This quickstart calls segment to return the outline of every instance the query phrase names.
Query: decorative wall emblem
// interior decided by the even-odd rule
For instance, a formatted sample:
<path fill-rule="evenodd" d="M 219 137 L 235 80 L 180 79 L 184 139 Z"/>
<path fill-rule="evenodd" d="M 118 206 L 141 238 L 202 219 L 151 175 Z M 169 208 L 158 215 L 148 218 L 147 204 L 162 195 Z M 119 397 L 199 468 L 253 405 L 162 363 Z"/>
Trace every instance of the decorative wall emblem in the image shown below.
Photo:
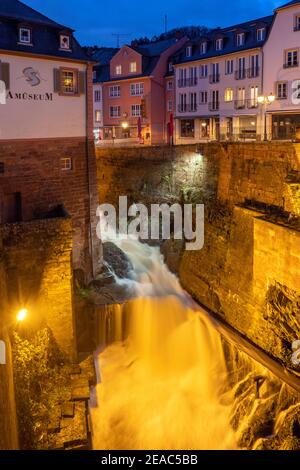
<path fill-rule="evenodd" d="M 37 86 L 40 84 L 43 79 L 41 77 L 40 73 L 32 67 L 25 67 L 27 68 L 23 69 L 23 77 L 21 77 L 26 79 L 26 80 L 32 87 Z"/>

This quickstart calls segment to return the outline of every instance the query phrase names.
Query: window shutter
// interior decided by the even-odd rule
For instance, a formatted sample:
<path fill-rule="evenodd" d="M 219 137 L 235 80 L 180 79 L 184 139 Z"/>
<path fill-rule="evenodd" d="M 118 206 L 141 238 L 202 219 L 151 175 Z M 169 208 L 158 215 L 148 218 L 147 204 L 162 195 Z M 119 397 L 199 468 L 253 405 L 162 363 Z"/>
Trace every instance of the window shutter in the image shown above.
<path fill-rule="evenodd" d="M 55 93 L 59 93 L 61 90 L 60 69 L 55 69 L 53 70 L 54 74 L 53 76 L 54 80 L 54 91 Z"/>
<path fill-rule="evenodd" d="M 81 72 L 81 70 L 78 74 L 78 93 L 81 94 L 85 94 L 86 90 L 86 77 L 85 72 Z"/>
<path fill-rule="evenodd" d="M 0 78 L 3 82 L 4 81 L 6 88 L 8 91 L 10 88 L 10 64 L 8 63 L 0 62 Z"/>

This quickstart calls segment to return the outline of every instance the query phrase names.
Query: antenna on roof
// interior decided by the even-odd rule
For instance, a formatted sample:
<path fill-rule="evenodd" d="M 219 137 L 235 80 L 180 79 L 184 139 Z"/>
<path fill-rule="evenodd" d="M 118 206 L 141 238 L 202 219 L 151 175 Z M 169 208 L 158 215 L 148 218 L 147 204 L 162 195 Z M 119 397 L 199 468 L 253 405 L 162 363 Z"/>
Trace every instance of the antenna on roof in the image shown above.
<path fill-rule="evenodd" d="M 165 26 L 165 33 L 167 33 L 168 29 L 168 16 L 166 13 L 164 18 Z"/>
<path fill-rule="evenodd" d="M 130 34 L 123 34 L 117 33 L 113 33 L 112 36 L 116 37 L 117 41 L 117 48 L 120 48 L 120 39 L 123 38 L 130 36 Z"/>

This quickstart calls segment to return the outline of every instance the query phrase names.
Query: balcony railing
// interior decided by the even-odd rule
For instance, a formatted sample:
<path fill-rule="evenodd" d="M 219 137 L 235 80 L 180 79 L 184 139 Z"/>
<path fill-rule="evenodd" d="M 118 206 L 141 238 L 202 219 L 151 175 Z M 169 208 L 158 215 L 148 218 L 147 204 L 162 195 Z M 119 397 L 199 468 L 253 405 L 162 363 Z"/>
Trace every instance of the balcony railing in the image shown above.
<path fill-rule="evenodd" d="M 178 83 L 179 88 L 188 87 L 192 87 L 197 85 L 197 77 L 193 77 L 191 78 L 180 79 L 179 78 Z"/>
<path fill-rule="evenodd" d="M 259 76 L 260 71 L 259 67 L 252 67 L 247 70 L 247 77 L 250 78 L 255 78 Z"/>
<path fill-rule="evenodd" d="M 234 101 L 234 105 L 235 109 L 243 109 L 247 108 L 250 109 L 254 109 L 258 107 L 258 103 L 257 99 L 246 99 L 242 100 L 236 100 Z"/>
<path fill-rule="evenodd" d="M 209 110 L 212 111 L 218 111 L 220 107 L 220 103 L 218 102 L 210 102 L 209 105 Z"/>
<path fill-rule="evenodd" d="M 297 61 L 295 62 L 288 62 L 283 65 L 283 68 L 287 69 L 290 68 L 294 68 L 299 66 L 299 62 Z"/>
<path fill-rule="evenodd" d="M 211 84 L 220 82 L 220 74 L 213 74 L 209 76 L 209 81 Z"/>
<path fill-rule="evenodd" d="M 257 99 L 253 98 L 254 99 L 248 99 L 247 102 L 247 108 L 249 109 L 253 109 L 258 108 L 258 103 Z"/>
<path fill-rule="evenodd" d="M 246 100 L 236 100 L 235 99 L 234 104 L 235 109 L 245 109 L 246 107 Z"/>
<path fill-rule="evenodd" d="M 246 69 L 240 69 L 235 72 L 235 79 L 238 80 L 242 80 L 246 78 Z"/>
<path fill-rule="evenodd" d="M 197 103 L 189 104 L 191 103 L 187 103 L 185 104 L 179 104 L 178 107 L 178 112 L 181 113 L 192 112 L 196 112 L 197 110 Z"/>

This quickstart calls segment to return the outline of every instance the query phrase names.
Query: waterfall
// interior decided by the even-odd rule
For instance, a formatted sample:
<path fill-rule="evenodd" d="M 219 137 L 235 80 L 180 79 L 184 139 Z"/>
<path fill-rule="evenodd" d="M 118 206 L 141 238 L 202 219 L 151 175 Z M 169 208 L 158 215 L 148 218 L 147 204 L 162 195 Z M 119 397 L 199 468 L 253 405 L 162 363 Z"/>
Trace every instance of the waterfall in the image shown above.
<path fill-rule="evenodd" d="M 119 238 L 113 242 L 128 256 L 133 268 L 127 279 L 116 278 L 116 282 L 126 287 L 132 299 L 124 305 L 109 306 L 103 311 L 99 339 L 99 350 L 95 355 L 98 380 L 90 405 L 93 445 L 94 450 L 223 450 L 243 448 L 277 448 L 296 447 L 298 440 L 287 436 L 286 425 L 282 421 L 282 413 L 288 416 L 293 429 L 293 408 L 299 400 L 268 371 L 222 338 L 208 314 L 197 305 L 181 287 L 179 281 L 168 269 L 158 248 L 149 246 L 136 240 Z M 261 391 L 257 391 L 258 380 L 262 382 Z"/>

